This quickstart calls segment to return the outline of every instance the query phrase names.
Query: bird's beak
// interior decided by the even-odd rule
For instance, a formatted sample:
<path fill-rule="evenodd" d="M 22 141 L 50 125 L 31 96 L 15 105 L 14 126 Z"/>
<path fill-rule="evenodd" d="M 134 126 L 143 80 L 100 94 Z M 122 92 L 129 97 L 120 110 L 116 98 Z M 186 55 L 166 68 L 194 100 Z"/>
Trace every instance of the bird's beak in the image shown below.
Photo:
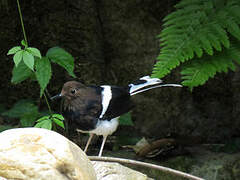
<path fill-rule="evenodd" d="M 50 98 L 52 100 L 58 99 L 62 97 L 62 95 L 60 94 L 58 94 Z"/>

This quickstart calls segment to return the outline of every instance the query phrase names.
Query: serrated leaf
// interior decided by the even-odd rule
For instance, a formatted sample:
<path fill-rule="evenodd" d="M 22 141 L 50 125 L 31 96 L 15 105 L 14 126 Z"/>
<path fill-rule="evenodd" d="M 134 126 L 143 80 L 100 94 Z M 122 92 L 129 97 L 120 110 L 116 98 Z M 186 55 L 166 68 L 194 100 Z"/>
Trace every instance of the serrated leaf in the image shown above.
<path fill-rule="evenodd" d="M 23 57 L 23 52 L 25 51 L 21 50 L 17 52 L 16 52 L 13 58 L 14 62 L 17 68 L 18 65 L 21 61 Z"/>
<path fill-rule="evenodd" d="M 240 57 L 240 45 L 239 41 L 232 41 L 231 43 L 231 47 L 215 54 L 215 56 L 206 56 L 206 55 L 200 59 L 194 59 L 183 66 L 181 73 L 183 81 L 182 83 L 185 87 L 186 86 L 190 87 L 190 89 L 197 86 L 202 85 L 210 78 L 213 78 L 217 72 L 218 73 L 224 72 L 226 73 L 230 70 L 235 71 L 236 67 L 234 63 L 234 61 L 238 62 L 237 61 Z"/>
<path fill-rule="evenodd" d="M 234 21 L 230 19 L 227 20 L 228 27 L 228 31 L 235 37 L 239 40 L 240 40 L 240 29 L 238 24 Z"/>
<path fill-rule="evenodd" d="M 41 89 L 40 91 L 40 95 L 41 97 L 43 93 L 48 84 L 51 77 L 52 72 L 51 67 L 51 65 L 49 59 L 46 57 L 44 57 L 40 59 L 36 59 L 35 68 L 36 66 L 36 77 Z"/>
<path fill-rule="evenodd" d="M 23 54 L 23 60 L 26 65 L 32 70 L 34 70 L 34 59 L 33 55 L 26 51 L 24 51 Z"/>
<path fill-rule="evenodd" d="M 29 52 L 34 56 L 35 56 L 39 58 L 43 58 L 42 57 L 40 52 L 37 48 L 29 47 L 25 50 Z"/>
<path fill-rule="evenodd" d="M 30 77 L 33 73 L 25 64 L 22 60 L 18 65 L 17 68 L 15 65 L 12 72 L 12 77 L 11 81 L 13 84 L 17 84 L 25 80 Z"/>
<path fill-rule="evenodd" d="M 60 114 L 52 114 L 51 116 L 54 118 L 56 118 L 62 121 L 64 121 L 64 117 Z"/>
<path fill-rule="evenodd" d="M 66 51 L 63 49 L 59 47 L 54 47 L 49 49 L 46 55 L 53 63 L 56 63 L 63 67 L 63 68 L 67 70 L 67 71 L 72 77 L 76 77 L 73 71 L 74 71 L 74 59 L 71 54 Z"/>
<path fill-rule="evenodd" d="M 21 47 L 19 46 L 17 46 L 12 48 L 8 51 L 7 55 L 15 54 L 17 52 L 21 50 Z"/>
<path fill-rule="evenodd" d="M 52 129 L 52 122 L 49 118 L 48 120 L 44 120 L 37 123 L 34 127 L 40 128 L 44 128 L 50 130 Z"/>
<path fill-rule="evenodd" d="M 64 125 L 63 121 L 55 117 L 50 118 L 52 119 L 54 123 L 55 123 L 64 129 Z"/>
<path fill-rule="evenodd" d="M 39 124 L 36 126 L 41 126 L 41 122 L 44 121 L 50 121 L 55 123 L 61 127 L 64 128 L 64 122 L 63 124 L 64 119 L 62 115 L 58 114 L 54 114 L 50 115 L 44 116 L 37 120 L 37 124 Z"/>

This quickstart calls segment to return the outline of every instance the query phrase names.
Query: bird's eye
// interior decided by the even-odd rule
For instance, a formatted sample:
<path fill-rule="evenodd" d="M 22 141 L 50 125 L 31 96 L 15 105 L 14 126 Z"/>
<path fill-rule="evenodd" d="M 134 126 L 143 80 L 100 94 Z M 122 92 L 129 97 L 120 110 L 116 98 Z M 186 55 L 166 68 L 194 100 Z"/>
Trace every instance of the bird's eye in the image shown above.
<path fill-rule="evenodd" d="M 77 93 L 76 92 L 76 89 L 72 89 L 71 92 L 73 94 Z"/>

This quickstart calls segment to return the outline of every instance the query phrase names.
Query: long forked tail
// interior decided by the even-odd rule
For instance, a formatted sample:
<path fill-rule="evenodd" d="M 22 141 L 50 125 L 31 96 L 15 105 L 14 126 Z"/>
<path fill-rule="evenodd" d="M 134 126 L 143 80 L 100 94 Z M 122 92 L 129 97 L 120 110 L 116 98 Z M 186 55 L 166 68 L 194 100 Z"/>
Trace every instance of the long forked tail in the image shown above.
<path fill-rule="evenodd" d="M 140 79 L 133 83 L 128 85 L 129 87 L 129 92 L 131 96 L 148 90 L 161 87 L 182 87 L 182 85 L 176 84 L 163 84 L 161 79 L 156 78 L 152 78 L 148 76 L 145 76 L 141 78 Z"/>

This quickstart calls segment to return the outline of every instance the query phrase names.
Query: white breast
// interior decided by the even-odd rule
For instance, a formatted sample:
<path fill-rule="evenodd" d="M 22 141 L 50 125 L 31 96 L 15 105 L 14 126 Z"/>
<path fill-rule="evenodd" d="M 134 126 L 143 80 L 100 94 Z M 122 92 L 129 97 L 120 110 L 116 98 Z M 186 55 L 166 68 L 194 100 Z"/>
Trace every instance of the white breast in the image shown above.
<path fill-rule="evenodd" d="M 101 135 L 106 136 L 110 135 L 114 132 L 115 132 L 117 128 L 119 123 L 118 120 L 119 117 L 116 117 L 116 118 L 109 120 L 111 121 L 105 120 L 99 120 L 97 124 L 95 129 L 90 131 L 89 132 L 89 133 L 93 133 L 97 135 Z"/>

